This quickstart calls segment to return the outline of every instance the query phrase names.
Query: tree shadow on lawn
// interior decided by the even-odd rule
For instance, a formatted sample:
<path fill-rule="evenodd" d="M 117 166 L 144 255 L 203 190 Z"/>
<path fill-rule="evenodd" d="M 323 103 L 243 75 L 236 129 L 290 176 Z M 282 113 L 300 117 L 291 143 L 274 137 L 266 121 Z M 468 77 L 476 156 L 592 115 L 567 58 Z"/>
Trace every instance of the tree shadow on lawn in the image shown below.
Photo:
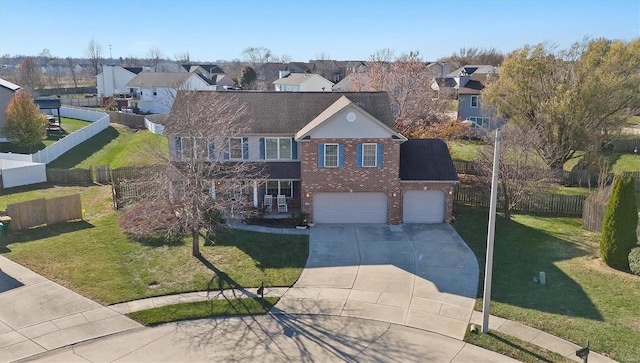
<path fill-rule="evenodd" d="M 568 316 L 573 316 L 602 321 L 603 317 L 581 286 L 563 271 L 554 263 L 592 254 L 586 246 L 557 237 L 514 221 L 506 222 L 503 218 L 497 217 L 496 224 L 491 300 L 523 308 Z M 480 269 L 478 285 L 478 298 L 483 297 L 483 289 L 486 253 L 486 237 L 488 221 L 487 210 L 459 208 L 460 212 L 454 225 L 457 231 L 473 251 L 478 261 Z M 539 277 L 540 271 L 544 271 L 546 276 L 546 285 L 541 285 L 533 279 Z"/>
<path fill-rule="evenodd" d="M 94 227 L 93 225 L 83 220 L 78 221 L 73 221 L 60 223 L 53 225 L 36 227 L 25 230 L 12 232 L 8 235 L 3 236 L 2 241 L 0 244 L 0 253 L 12 252 L 7 246 L 16 243 L 24 243 L 57 236 Z"/>
<path fill-rule="evenodd" d="M 89 156 L 99 151 L 121 134 L 114 127 L 110 126 L 108 128 L 68 151 L 63 155 L 49 164 L 48 167 L 57 168 L 72 168 L 81 163 Z"/>
<path fill-rule="evenodd" d="M 302 243 L 299 235 L 282 235 L 262 233 L 239 230 L 233 230 L 227 231 L 223 230 L 216 233 L 215 245 L 222 246 L 234 246 L 241 250 L 252 258 L 256 262 L 256 266 L 261 269 L 292 267 L 304 267 L 306 263 L 309 251 L 308 239 Z"/>

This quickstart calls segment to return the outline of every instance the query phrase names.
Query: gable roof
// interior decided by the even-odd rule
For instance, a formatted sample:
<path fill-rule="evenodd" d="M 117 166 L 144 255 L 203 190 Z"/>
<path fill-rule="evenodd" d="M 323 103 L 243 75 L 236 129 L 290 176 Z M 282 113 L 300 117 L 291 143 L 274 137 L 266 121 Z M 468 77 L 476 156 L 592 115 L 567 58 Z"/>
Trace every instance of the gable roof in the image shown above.
<path fill-rule="evenodd" d="M 400 145 L 400 170 L 399 174 L 401 181 L 450 181 L 455 182 L 459 181 L 458 176 L 446 144 L 442 139 L 410 139 Z"/>
<path fill-rule="evenodd" d="M 0 86 L 4 88 L 8 89 L 14 92 L 15 92 L 21 88 L 21 87 L 15 84 L 4 79 L 0 78 Z"/>
<path fill-rule="evenodd" d="M 250 133 L 257 134 L 276 134 L 293 135 L 309 123 L 343 96 L 347 96 L 350 100 L 379 121 L 391 129 L 395 129 L 395 122 L 391 110 L 389 98 L 386 92 L 361 92 L 343 93 L 321 92 L 281 92 L 269 91 L 265 92 L 239 91 L 179 91 L 170 114 L 167 123 L 180 121 L 176 116 L 195 103 L 212 103 L 218 98 L 236 98 L 239 104 L 244 105 L 246 111 L 244 115 L 240 117 L 235 121 L 248 127 Z M 215 110 L 209 109 L 210 117 L 216 117 Z"/>
<path fill-rule="evenodd" d="M 178 87 L 184 84 L 187 79 L 193 74 L 189 73 L 167 72 L 142 72 L 138 74 L 125 85 L 127 87 Z"/>
<path fill-rule="evenodd" d="M 302 139 L 323 123 L 347 107 L 352 106 L 367 115 L 372 117 L 374 121 L 378 122 L 385 129 L 395 138 L 399 140 L 407 140 L 403 136 L 399 134 L 393 129 L 377 120 L 360 107 L 354 104 L 350 99 L 343 95 L 335 102 L 297 132 L 295 136 L 296 139 Z"/>
<path fill-rule="evenodd" d="M 468 75 L 477 74 L 492 74 L 499 73 L 499 67 L 495 67 L 490 65 L 466 65 L 453 71 L 446 76 L 449 77 L 457 77 L 464 70 Z"/>
<path fill-rule="evenodd" d="M 181 67 L 188 72 L 192 72 L 196 71 L 198 67 L 200 67 L 204 70 L 209 73 L 220 74 L 224 74 L 224 72 L 218 65 L 214 64 L 200 64 L 184 63 L 186 64 L 181 64 Z"/>
<path fill-rule="evenodd" d="M 141 73 L 143 69 L 142 67 L 121 67 L 124 69 L 132 73 L 137 74 Z"/>
<path fill-rule="evenodd" d="M 273 84 L 299 85 L 313 78 L 320 78 L 333 86 L 333 83 L 321 76 L 317 74 L 299 73 L 292 73 L 285 77 L 280 78 L 273 82 Z"/>

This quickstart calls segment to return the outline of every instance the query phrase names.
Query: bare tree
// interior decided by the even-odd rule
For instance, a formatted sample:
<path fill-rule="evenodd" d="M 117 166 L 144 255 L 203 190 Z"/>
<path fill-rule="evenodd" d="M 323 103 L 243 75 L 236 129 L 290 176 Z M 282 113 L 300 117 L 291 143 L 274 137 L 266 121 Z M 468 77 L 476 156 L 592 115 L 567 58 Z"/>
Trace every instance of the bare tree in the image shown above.
<path fill-rule="evenodd" d="M 102 59 L 102 48 L 101 44 L 97 42 L 92 38 L 85 50 L 85 55 L 88 59 L 90 63 L 91 67 L 90 71 L 91 75 L 95 77 L 101 71 L 100 66 Z"/>
<path fill-rule="evenodd" d="M 363 91 L 385 91 L 389 94 L 396 122 L 396 129 L 405 136 L 412 138 L 434 137 L 449 138 L 459 137 L 465 128 L 452 121 L 446 110 L 446 104 L 435 97 L 431 88 L 431 84 L 433 77 L 433 70 L 429 68 L 427 63 L 423 61 L 418 52 L 410 52 L 393 60 L 393 51 L 386 48 L 373 54 L 369 63 L 369 71 L 365 77 L 353 77 L 352 82 L 352 88 Z"/>
<path fill-rule="evenodd" d="M 248 47 L 243 50 L 242 53 L 243 58 L 248 62 L 255 68 L 256 65 L 267 63 L 272 56 L 272 52 L 267 48 L 261 46 L 257 47 Z"/>
<path fill-rule="evenodd" d="M 512 124 L 508 124 L 502 128 L 499 164 L 499 194 L 501 195 L 505 219 L 509 222 L 514 207 L 525 198 L 538 192 L 555 179 L 549 169 L 537 156 L 535 149 L 541 141 L 529 130 Z M 480 149 L 476 162 L 482 181 L 490 187 L 493 165 L 493 147 Z M 488 145 L 494 146 L 494 139 L 487 137 Z"/>
<path fill-rule="evenodd" d="M 151 62 L 154 68 L 154 71 L 158 72 L 157 68 L 159 63 L 163 60 L 164 56 L 162 51 L 157 47 L 153 46 L 148 50 L 147 55 L 147 56 Z"/>
<path fill-rule="evenodd" d="M 190 62 L 190 55 L 188 51 L 183 52 L 179 53 L 173 56 L 176 61 L 177 62 L 181 64 Z"/>
<path fill-rule="evenodd" d="M 505 56 L 495 48 L 463 47 L 459 51 L 452 54 L 451 56 L 440 59 L 442 61 L 449 62 L 457 67 L 461 67 L 472 64 L 481 65 L 491 65 L 496 67 L 501 65 Z"/>
<path fill-rule="evenodd" d="M 32 57 L 26 57 L 19 63 L 19 70 L 17 76 L 18 82 L 23 88 L 27 89 L 30 93 L 34 90 L 43 88 L 44 84 L 42 72 L 39 66 L 38 66 L 36 58 Z"/>
<path fill-rule="evenodd" d="M 70 74 L 72 78 L 72 80 L 74 84 L 74 87 L 77 91 L 78 83 L 78 76 L 76 68 L 77 64 L 73 58 L 72 57 L 68 57 L 66 58 L 67 66 L 68 66 L 70 70 Z M 76 93 L 76 91 L 73 92 Z"/>
<path fill-rule="evenodd" d="M 237 121 L 245 112 L 244 107 L 238 103 L 237 96 L 229 93 L 185 91 L 179 91 L 174 108 L 165 127 L 165 134 L 169 135 L 171 148 L 170 156 L 156 150 L 153 156 L 163 164 L 161 170 L 150 175 L 144 182 L 150 188 L 139 203 L 125 212 L 121 222 L 126 232 L 139 238 L 159 233 L 168 239 L 187 233 L 192 235 L 192 255 L 200 256 L 199 242 L 201 231 L 206 231 L 209 238 L 214 237 L 216 229 L 225 227 L 224 219 L 239 215 L 247 216 L 253 209 L 252 201 L 246 192 L 250 180 L 261 179 L 261 169 L 251 162 L 221 162 L 228 153 L 242 152 L 243 144 L 230 143 L 229 137 L 239 137 L 245 134 L 245 128 Z"/>

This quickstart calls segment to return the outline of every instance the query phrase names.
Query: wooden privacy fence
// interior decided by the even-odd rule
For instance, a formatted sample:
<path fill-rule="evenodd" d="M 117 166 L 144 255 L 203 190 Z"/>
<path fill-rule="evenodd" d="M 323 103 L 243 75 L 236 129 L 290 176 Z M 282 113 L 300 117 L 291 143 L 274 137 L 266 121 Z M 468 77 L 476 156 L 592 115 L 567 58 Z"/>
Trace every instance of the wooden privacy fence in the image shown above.
<path fill-rule="evenodd" d="M 47 168 L 46 172 L 47 176 L 47 182 L 57 184 L 89 185 L 87 184 L 99 183 L 103 184 L 111 182 L 111 174 L 109 165 L 99 165 L 94 168 L 90 166 L 88 169 L 79 168 L 69 169 L 65 169 Z"/>
<path fill-rule="evenodd" d="M 607 203 L 610 197 L 611 188 L 606 188 L 604 195 L 599 195 L 598 193 L 594 193 L 585 200 L 582 216 L 582 228 L 596 232 L 602 232 L 602 227 Z M 640 236 L 640 219 L 636 231 Z M 636 180 L 636 189 L 639 183 Z M 635 193 L 638 193 L 637 189 Z"/>
<path fill-rule="evenodd" d="M 145 128 L 145 119 L 144 115 L 133 114 L 129 114 L 113 111 L 106 111 L 110 116 L 110 122 L 115 123 L 122 124 L 134 128 Z"/>
<path fill-rule="evenodd" d="M 586 170 L 568 171 L 560 169 L 549 169 L 547 172 L 549 176 L 557 180 L 561 183 L 568 186 L 597 187 L 598 184 L 599 174 L 590 172 Z M 460 160 L 453 160 L 455 169 L 457 173 L 462 174 L 478 175 L 480 170 L 476 167 L 476 163 L 472 161 Z M 612 184 L 615 174 L 609 172 L 606 176 L 606 184 Z M 622 175 L 632 175 L 637 182 L 640 178 L 640 172 L 627 172 Z"/>
<path fill-rule="evenodd" d="M 531 213 L 543 213 L 573 215 L 581 215 L 583 210 L 583 204 L 586 197 L 579 195 L 536 194 L 527 196 L 517 203 L 513 210 L 517 211 Z M 458 185 L 454 189 L 454 202 L 457 204 L 488 208 L 490 205 L 490 191 L 482 187 Z M 504 199 L 500 193 L 498 193 L 498 211 L 503 205 Z"/>
<path fill-rule="evenodd" d="M 49 225 L 82 218 L 82 210 L 80 194 L 76 194 L 49 199 L 43 198 L 19 203 L 9 204 L 7 207 L 7 213 L 12 219 L 9 227 L 11 231 L 17 231 L 40 225 Z"/>

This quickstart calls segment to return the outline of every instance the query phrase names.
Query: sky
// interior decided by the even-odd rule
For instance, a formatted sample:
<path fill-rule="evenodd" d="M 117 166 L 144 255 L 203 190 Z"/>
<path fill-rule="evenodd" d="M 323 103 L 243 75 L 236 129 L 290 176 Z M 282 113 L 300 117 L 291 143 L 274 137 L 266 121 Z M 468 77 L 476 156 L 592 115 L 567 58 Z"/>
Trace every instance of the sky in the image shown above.
<path fill-rule="evenodd" d="M 168 59 L 188 52 L 192 61 L 212 62 L 220 60 L 243 59 L 242 50 L 248 47 L 266 47 L 276 56 L 289 55 L 293 61 L 307 61 L 322 56 L 338 60 L 366 60 L 377 50 L 388 48 L 399 54 L 418 50 L 425 60 L 433 61 L 450 55 L 464 47 L 494 48 L 504 53 L 532 44 L 547 42 L 563 48 L 586 37 L 628 40 L 640 38 L 640 0 L 564 0 L 512 1 L 403 0 L 247 1 L 239 0 L 197 1 L 143 0 L 0 0 L 0 55 L 37 55 L 47 48 L 54 57 L 83 57 L 88 44 L 93 39 L 101 45 L 103 57 L 146 57 L 150 48 L 157 47 Z"/>

